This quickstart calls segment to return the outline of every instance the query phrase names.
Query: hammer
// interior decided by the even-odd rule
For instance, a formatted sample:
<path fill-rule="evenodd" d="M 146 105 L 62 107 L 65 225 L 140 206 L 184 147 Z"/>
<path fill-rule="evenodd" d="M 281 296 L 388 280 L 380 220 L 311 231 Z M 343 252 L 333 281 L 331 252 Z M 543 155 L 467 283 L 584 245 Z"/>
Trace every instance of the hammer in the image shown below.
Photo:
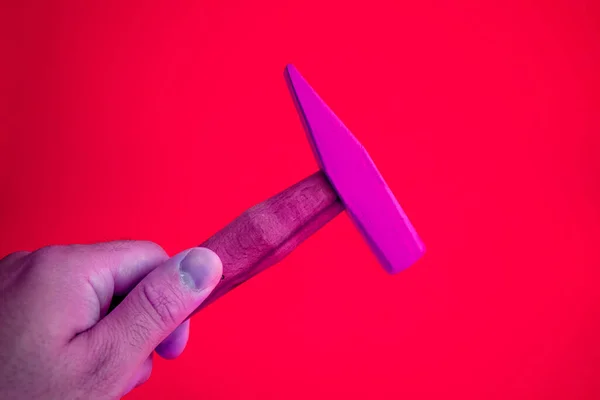
<path fill-rule="evenodd" d="M 195 313 L 247 280 L 280 261 L 306 239 L 345 209 L 386 271 L 391 274 L 399 272 L 413 264 L 423 255 L 425 247 L 401 207 L 364 148 L 291 64 L 285 67 L 285 78 L 313 151 L 321 170 L 259 204 L 247 210 L 201 245 L 214 251 L 221 259 L 223 266 L 222 280 Z"/>

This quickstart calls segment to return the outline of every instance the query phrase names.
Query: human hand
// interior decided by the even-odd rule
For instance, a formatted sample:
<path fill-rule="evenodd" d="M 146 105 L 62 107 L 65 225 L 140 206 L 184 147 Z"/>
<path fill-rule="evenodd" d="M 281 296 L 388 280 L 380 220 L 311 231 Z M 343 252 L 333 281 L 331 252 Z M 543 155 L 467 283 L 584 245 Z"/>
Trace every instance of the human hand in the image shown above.
<path fill-rule="evenodd" d="M 189 330 L 188 316 L 203 302 L 216 286 L 222 276 L 222 265 L 218 255 L 206 248 L 189 249 L 169 259 L 162 247 L 150 242 L 124 241 L 88 245 L 50 246 L 31 253 L 23 252 L 14 253 L 0 260 L 0 399 L 110 399 L 119 398 L 148 379 L 152 368 L 153 351 L 166 358 L 175 358 L 182 352 L 187 342 Z M 113 298 L 124 298 L 111 310 Z"/>

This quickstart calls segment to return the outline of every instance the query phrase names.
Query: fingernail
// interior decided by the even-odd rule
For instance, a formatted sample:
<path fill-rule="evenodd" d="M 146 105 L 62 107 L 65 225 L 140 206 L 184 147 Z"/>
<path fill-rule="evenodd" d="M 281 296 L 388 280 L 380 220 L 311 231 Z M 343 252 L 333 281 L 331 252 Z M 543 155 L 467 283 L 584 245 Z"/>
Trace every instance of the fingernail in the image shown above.
<path fill-rule="evenodd" d="M 188 252 L 185 257 L 180 263 L 180 276 L 185 285 L 195 290 L 202 290 L 212 286 L 220 279 L 221 273 L 221 262 L 218 256 L 212 250 L 205 248 L 195 248 Z"/>

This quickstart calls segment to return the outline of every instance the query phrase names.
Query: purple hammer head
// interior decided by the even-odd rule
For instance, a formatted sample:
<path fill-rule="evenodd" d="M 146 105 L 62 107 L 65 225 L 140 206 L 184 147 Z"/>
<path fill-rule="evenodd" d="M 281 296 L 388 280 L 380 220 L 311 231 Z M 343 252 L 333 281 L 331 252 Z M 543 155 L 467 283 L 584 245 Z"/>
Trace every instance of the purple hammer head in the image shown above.
<path fill-rule="evenodd" d="M 425 248 L 412 225 L 366 151 L 354 136 L 336 116 L 292 65 L 287 65 L 286 70 L 286 78 L 297 108 L 318 163 L 342 201 L 352 219 L 363 235 L 380 262 L 389 273 L 396 273 L 412 265 L 423 255 Z"/>

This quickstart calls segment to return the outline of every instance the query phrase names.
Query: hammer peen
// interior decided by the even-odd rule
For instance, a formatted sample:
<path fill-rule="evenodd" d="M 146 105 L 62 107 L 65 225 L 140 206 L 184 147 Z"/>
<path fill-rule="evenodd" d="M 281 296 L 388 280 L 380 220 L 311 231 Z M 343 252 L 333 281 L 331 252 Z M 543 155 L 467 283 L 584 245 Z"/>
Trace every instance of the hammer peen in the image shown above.
<path fill-rule="evenodd" d="M 221 259 L 223 266 L 223 276 L 221 281 L 203 304 L 194 313 L 262 271 L 280 261 L 303 241 L 345 209 L 387 272 L 391 274 L 396 273 L 412 265 L 423 255 L 425 248 L 418 235 L 365 149 L 323 101 L 294 67 L 289 64 L 285 70 L 286 80 L 313 151 L 321 170 L 263 202 L 249 209 L 201 245 L 214 251 Z"/>

